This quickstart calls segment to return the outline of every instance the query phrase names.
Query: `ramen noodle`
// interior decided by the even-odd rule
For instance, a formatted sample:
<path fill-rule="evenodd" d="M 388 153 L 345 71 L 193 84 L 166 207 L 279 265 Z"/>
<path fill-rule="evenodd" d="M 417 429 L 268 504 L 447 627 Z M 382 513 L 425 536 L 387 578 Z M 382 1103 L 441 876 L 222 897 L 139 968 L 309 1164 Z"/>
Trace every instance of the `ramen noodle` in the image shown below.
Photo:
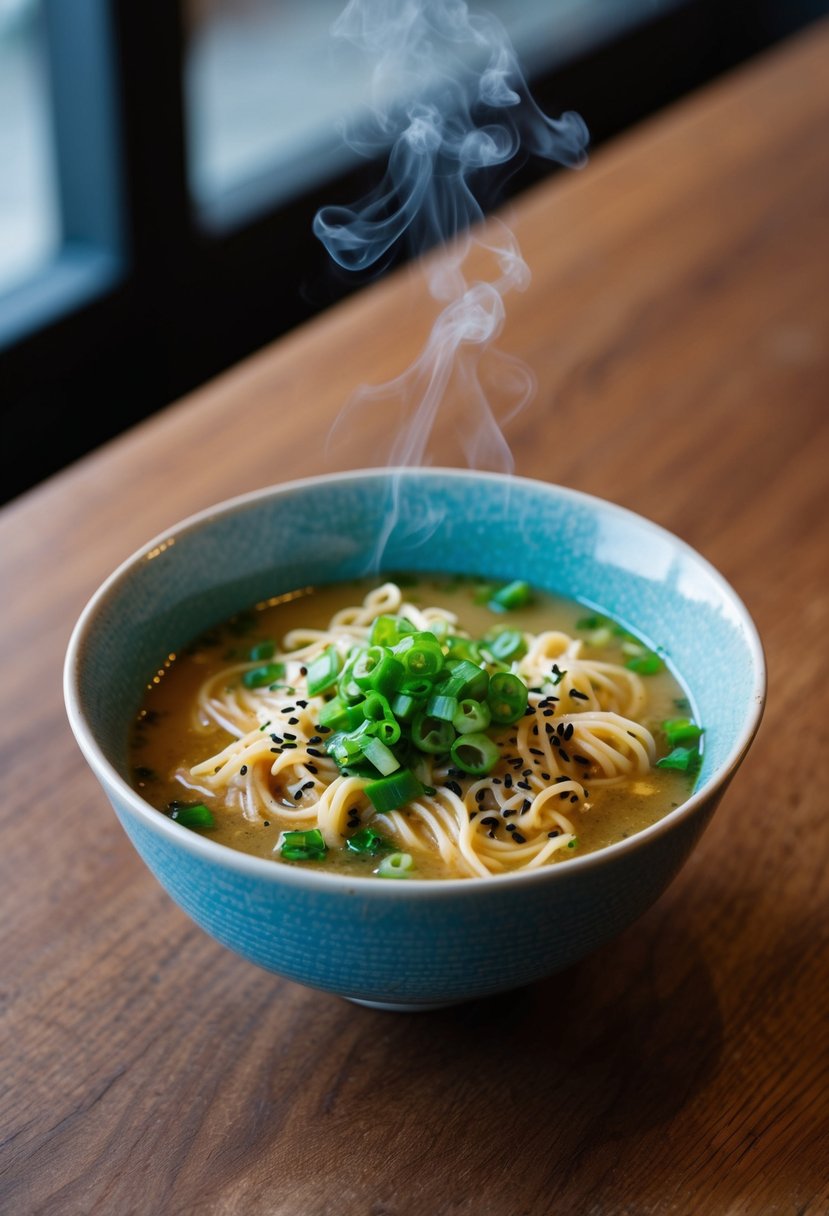
<path fill-rule="evenodd" d="M 303 590 L 268 601 L 209 632 L 166 661 L 149 686 L 131 738 L 134 784 L 161 812 L 225 845 L 284 863 L 390 878 L 473 878 L 537 870 L 614 843 L 658 820 L 688 796 L 699 761 L 702 730 L 694 721 L 685 693 L 663 657 L 619 624 L 580 605 L 517 583 L 491 584 L 468 578 L 388 576 L 385 580 Z"/>

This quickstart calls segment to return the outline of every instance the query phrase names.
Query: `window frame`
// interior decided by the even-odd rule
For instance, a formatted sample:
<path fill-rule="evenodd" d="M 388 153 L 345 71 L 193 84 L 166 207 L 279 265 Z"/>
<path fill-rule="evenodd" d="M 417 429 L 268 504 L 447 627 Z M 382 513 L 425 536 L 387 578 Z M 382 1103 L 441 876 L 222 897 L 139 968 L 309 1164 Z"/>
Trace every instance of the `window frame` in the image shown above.
<path fill-rule="evenodd" d="M 332 265 L 310 226 L 319 206 L 361 198 L 377 182 L 381 165 L 360 164 L 277 206 L 248 205 L 231 225 L 219 202 L 213 222 L 201 216 L 188 185 L 185 107 L 185 29 L 181 4 L 167 0 L 43 0 L 52 77 L 51 97 L 64 243 L 54 263 L 0 299 L 0 408 L 4 437 L 0 502 L 16 496 L 361 287 L 373 276 L 348 275 Z M 751 0 L 683 0 L 532 77 L 532 93 L 544 111 L 576 110 L 584 116 L 594 149 L 621 131 L 828 11 L 829 0 Z M 489 208 L 558 169 L 527 162 L 498 196 L 483 201 Z M 400 249 L 391 264 L 406 260 Z"/>

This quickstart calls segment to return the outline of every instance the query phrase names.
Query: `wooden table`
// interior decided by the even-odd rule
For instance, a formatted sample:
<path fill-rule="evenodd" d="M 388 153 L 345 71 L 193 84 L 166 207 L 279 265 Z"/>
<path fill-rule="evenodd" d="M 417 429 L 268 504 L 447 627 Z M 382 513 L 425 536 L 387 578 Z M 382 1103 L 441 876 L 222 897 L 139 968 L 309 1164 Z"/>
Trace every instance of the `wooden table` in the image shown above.
<path fill-rule="evenodd" d="M 829 27 L 816 26 L 597 152 L 584 171 L 559 173 L 524 197 L 505 215 L 532 272 L 528 291 L 510 296 L 501 347 L 533 368 L 539 384 L 534 400 L 505 431 L 518 471 L 614 499 L 679 533 L 721 569 L 754 614 L 768 653 L 771 698 L 757 742 L 692 860 L 656 906 L 617 941 L 567 972 L 512 995 L 432 1014 L 381 1014 L 281 980 L 237 958 L 194 927 L 141 865 L 83 761 L 65 722 L 60 671 L 69 632 L 83 604 L 115 563 L 186 514 L 233 494 L 361 457 L 361 449 L 324 458 L 318 448 L 352 388 L 398 375 L 419 355 L 436 311 L 417 266 L 381 281 L 5 508 L 0 515 L 4 625 L 2 632 L 3 1093 L 2 1211 L 12 1216 L 167 1214 L 434 1216 L 603 1213 L 825 1216 L 829 1208 L 829 1066 L 827 745 L 827 535 L 829 322 Z"/>

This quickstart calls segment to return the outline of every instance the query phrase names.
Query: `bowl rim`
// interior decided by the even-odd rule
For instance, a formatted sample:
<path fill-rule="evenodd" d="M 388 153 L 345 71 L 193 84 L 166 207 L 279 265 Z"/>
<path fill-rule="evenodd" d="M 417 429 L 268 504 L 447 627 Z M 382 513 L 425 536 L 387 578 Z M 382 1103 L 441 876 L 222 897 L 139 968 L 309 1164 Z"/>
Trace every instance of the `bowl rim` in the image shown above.
<path fill-rule="evenodd" d="M 111 789 L 153 833 L 165 837 L 178 848 L 220 868 L 245 876 L 321 894 L 366 896 L 370 899 L 441 898 L 456 894 L 467 897 L 540 883 L 570 881 L 585 870 L 599 868 L 643 849 L 695 815 L 703 805 L 722 794 L 753 743 L 764 713 L 767 694 L 767 668 L 763 643 L 755 623 L 742 598 L 717 568 L 688 542 L 647 517 L 610 500 L 554 482 L 517 474 L 438 466 L 392 466 L 314 474 L 261 487 L 220 500 L 171 524 L 124 558 L 96 588 L 77 617 L 66 648 L 63 669 L 64 706 L 73 734 L 86 762 L 107 794 Z M 652 531 L 702 567 L 737 612 L 752 659 L 754 675 L 750 708 L 729 754 L 705 783 L 656 822 L 622 840 L 557 865 L 493 875 L 438 879 L 408 879 L 404 882 L 380 882 L 374 877 L 306 868 L 252 856 L 179 826 L 146 801 L 118 772 L 105 755 L 89 725 L 80 700 L 78 684 L 82 652 L 100 608 L 112 591 L 146 555 L 184 533 L 195 531 L 219 517 L 225 518 L 261 501 L 326 482 L 385 480 L 399 476 L 421 479 L 438 477 L 521 484 L 583 504 Z"/>

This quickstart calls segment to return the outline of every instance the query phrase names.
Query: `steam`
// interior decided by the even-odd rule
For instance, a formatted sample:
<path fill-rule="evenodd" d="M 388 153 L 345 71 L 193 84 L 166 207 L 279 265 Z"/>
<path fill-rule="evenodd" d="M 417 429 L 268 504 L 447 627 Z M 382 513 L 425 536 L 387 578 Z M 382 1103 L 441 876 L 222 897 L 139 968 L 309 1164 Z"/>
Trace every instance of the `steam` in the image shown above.
<path fill-rule="evenodd" d="M 509 473 L 515 465 L 502 428 L 534 396 L 535 379 L 530 367 L 493 348 L 505 322 L 505 295 L 527 288 L 531 276 L 512 231 L 502 222 L 485 218 L 475 190 L 486 188 L 520 156 L 531 155 L 574 168 L 585 162 L 588 133 L 581 117 L 569 111 L 556 120 L 543 114 L 532 98 L 508 34 L 494 14 L 470 12 L 463 0 L 350 0 L 332 28 L 333 37 L 351 42 L 367 57 L 371 72 L 371 107 L 342 129 L 343 138 L 360 156 L 387 157 L 385 174 L 371 194 L 352 206 L 327 205 L 316 214 L 312 228 L 333 259 L 348 272 L 383 269 L 397 243 L 407 242 L 411 256 L 421 257 L 430 294 L 442 306 L 421 354 L 401 375 L 386 384 L 360 387 L 340 413 L 329 436 L 329 450 L 356 432 L 370 442 L 372 462 L 398 466 L 433 463 L 432 443 L 439 422 L 444 446 L 447 433 L 469 467 Z M 434 463 L 449 465 L 443 445 Z"/>

